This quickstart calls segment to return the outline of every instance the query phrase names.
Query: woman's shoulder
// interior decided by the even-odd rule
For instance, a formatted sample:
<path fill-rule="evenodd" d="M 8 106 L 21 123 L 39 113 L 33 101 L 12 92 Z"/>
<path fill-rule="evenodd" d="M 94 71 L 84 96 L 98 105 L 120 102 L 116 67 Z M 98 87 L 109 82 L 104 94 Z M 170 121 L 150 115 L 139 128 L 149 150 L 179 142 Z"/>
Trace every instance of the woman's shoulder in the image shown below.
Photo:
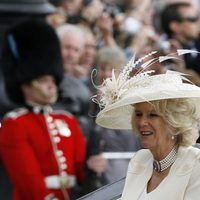
<path fill-rule="evenodd" d="M 182 162 L 180 167 L 178 168 L 177 169 L 177 175 L 191 174 L 190 178 L 190 182 L 189 185 L 193 185 L 197 184 L 199 187 L 200 183 L 200 149 L 196 147 L 186 147 L 186 148 L 179 149 L 184 152 L 182 159 L 180 159 L 184 162 Z M 199 192 L 199 189 L 198 190 Z"/>
<path fill-rule="evenodd" d="M 181 167 L 179 168 L 191 168 L 191 169 L 195 167 L 196 169 L 196 167 L 200 168 L 200 149 L 195 147 L 191 147 L 193 146 L 189 147 L 180 147 L 179 149 L 178 156 L 181 162 L 179 163 L 181 163 Z"/>
<path fill-rule="evenodd" d="M 136 161 L 140 162 L 144 162 L 150 159 L 151 157 L 152 159 L 152 155 L 150 151 L 151 150 L 146 149 L 143 149 L 139 150 L 136 152 L 131 160 L 131 162 L 135 162 Z"/>
<path fill-rule="evenodd" d="M 147 149 L 142 149 L 138 151 L 134 154 L 134 155 L 132 159 L 131 159 L 129 163 L 128 172 L 135 173 L 137 174 L 140 173 L 145 170 L 146 166 L 149 165 L 150 161 L 152 163 L 153 158 L 151 152 Z"/>
<path fill-rule="evenodd" d="M 196 147 L 191 146 L 189 147 L 180 147 L 179 150 L 180 154 L 185 155 L 183 156 L 189 158 L 193 159 L 197 159 L 200 160 L 200 149 Z"/>

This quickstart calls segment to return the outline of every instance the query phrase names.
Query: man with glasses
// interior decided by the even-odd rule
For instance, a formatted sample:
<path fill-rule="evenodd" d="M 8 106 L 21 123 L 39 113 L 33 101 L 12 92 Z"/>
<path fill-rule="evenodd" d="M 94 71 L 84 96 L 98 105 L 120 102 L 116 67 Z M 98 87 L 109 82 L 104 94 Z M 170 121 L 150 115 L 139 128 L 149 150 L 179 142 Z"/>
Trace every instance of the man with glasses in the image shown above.
<path fill-rule="evenodd" d="M 182 48 L 200 51 L 200 36 L 199 38 L 200 28 L 199 26 L 200 24 L 199 7 L 197 7 L 192 4 L 184 2 L 178 2 L 176 3 L 172 3 L 165 6 L 161 14 L 161 24 L 164 32 L 165 32 L 169 39 L 176 39 L 174 40 L 178 42 L 177 48 Z M 192 54 L 187 54 L 184 58 L 185 60 L 186 68 L 192 69 L 198 73 L 200 76 L 200 54 L 196 53 L 190 53 Z"/>

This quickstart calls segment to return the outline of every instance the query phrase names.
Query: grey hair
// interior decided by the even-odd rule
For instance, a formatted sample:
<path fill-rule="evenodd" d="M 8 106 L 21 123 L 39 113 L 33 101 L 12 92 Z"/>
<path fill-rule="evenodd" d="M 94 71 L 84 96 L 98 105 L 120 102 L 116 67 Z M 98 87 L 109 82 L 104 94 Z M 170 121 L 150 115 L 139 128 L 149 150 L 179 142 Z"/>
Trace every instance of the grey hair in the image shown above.
<path fill-rule="evenodd" d="M 113 68 L 118 69 L 122 69 L 123 66 L 127 63 L 127 59 L 124 53 L 120 48 L 116 47 L 103 47 L 97 52 L 96 65 L 97 66 L 103 65 L 101 64 L 103 63 L 107 63 L 111 64 Z"/>
<path fill-rule="evenodd" d="M 56 32 L 59 38 L 62 39 L 64 37 L 66 36 L 64 35 L 71 34 L 80 40 L 81 46 L 84 47 L 84 43 L 85 43 L 83 30 L 79 27 L 75 25 L 71 24 L 62 24 L 62 25 L 56 28 Z"/>

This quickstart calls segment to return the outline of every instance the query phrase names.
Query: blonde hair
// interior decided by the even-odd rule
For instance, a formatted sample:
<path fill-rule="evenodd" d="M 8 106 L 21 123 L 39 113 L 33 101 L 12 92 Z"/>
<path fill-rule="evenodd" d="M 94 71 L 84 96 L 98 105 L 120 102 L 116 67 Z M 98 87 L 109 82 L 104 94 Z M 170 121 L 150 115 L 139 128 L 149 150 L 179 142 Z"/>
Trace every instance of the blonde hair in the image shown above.
<path fill-rule="evenodd" d="M 176 137 L 177 139 L 177 144 L 181 146 L 190 146 L 196 143 L 196 141 L 199 135 L 200 112 L 197 109 L 197 103 L 195 99 L 181 98 L 177 99 L 169 99 L 159 100 L 148 102 L 150 103 L 154 106 L 156 113 L 164 119 L 167 124 L 168 127 L 171 135 Z M 134 113 L 132 117 L 133 121 L 134 122 Z M 133 129 L 134 127 L 134 123 L 133 124 Z"/>

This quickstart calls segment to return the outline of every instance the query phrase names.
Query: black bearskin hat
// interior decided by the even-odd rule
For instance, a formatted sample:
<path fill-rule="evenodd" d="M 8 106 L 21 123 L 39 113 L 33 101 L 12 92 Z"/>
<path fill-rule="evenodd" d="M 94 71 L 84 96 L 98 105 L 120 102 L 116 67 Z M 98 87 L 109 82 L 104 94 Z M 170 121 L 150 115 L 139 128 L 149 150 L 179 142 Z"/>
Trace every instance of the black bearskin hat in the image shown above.
<path fill-rule="evenodd" d="M 63 73 L 63 65 L 62 61 L 60 45 L 59 40 L 56 33 L 54 29 L 44 21 L 32 19 L 28 19 L 16 24 L 11 27 L 6 31 L 5 38 L 3 43 L 2 56 L 2 64 L 5 81 L 5 85 L 8 96 L 12 101 L 19 104 L 24 103 L 24 98 L 21 91 L 20 87 L 22 83 L 30 83 L 31 81 L 44 75 L 54 75 L 57 85 L 61 81 Z"/>

